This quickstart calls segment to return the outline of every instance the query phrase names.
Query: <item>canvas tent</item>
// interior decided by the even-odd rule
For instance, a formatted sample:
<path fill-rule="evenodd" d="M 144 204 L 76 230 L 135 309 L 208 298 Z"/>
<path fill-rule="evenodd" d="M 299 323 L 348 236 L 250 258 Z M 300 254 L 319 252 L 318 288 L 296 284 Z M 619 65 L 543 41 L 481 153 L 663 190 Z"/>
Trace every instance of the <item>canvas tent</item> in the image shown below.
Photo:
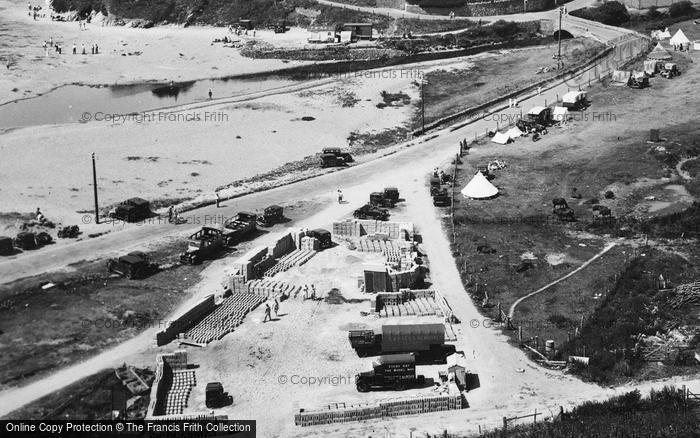
<path fill-rule="evenodd" d="M 587 97 L 587 93 L 584 91 L 569 91 L 562 97 L 562 101 L 563 107 L 568 108 L 577 108 L 585 104 Z"/>
<path fill-rule="evenodd" d="M 514 126 L 506 132 L 506 136 L 507 134 L 513 140 L 523 135 L 523 132 L 516 126 Z"/>
<path fill-rule="evenodd" d="M 629 71 L 614 70 L 611 77 L 611 82 L 615 85 L 625 85 L 628 83 L 631 76 L 631 72 Z"/>
<path fill-rule="evenodd" d="M 671 59 L 672 55 L 668 51 L 662 47 L 661 43 L 657 43 L 653 50 L 648 54 L 647 59 L 662 60 Z"/>
<path fill-rule="evenodd" d="M 693 46 L 694 50 L 699 51 L 700 49 L 700 40 L 697 40 L 693 42 Z"/>
<path fill-rule="evenodd" d="M 653 39 L 662 40 L 667 39 L 671 37 L 670 33 L 667 28 L 663 31 L 659 30 L 653 31 L 651 32 L 651 36 Z"/>
<path fill-rule="evenodd" d="M 570 118 L 570 114 L 568 108 L 562 107 L 557 107 L 554 107 L 553 114 L 553 120 L 556 122 L 564 123 L 568 121 Z"/>
<path fill-rule="evenodd" d="M 651 76 L 657 73 L 658 71 L 658 62 L 655 60 L 645 60 L 644 63 L 644 72 L 649 75 Z"/>
<path fill-rule="evenodd" d="M 675 45 L 683 45 L 688 44 L 691 42 L 690 41 L 685 35 L 681 29 L 679 29 L 670 40 L 670 44 Z"/>
<path fill-rule="evenodd" d="M 493 142 L 500 144 L 506 144 L 510 142 L 512 140 L 510 136 L 506 133 L 497 132 L 492 139 Z"/>
<path fill-rule="evenodd" d="M 480 199 L 485 199 L 493 197 L 498 194 L 498 189 L 488 181 L 484 175 L 480 172 L 476 172 L 476 173 L 470 182 L 462 189 L 461 193 L 465 198 Z"/>

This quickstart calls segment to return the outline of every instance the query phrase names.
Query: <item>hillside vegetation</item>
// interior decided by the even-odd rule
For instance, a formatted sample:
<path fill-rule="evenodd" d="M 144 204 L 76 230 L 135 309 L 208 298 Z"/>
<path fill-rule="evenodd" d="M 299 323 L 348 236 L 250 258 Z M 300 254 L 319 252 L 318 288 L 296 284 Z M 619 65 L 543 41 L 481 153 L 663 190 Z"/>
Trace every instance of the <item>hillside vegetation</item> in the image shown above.
<path fill-rule="evenodd" d="M 697 436 L 699 419 L 697 403 L 686 403 L 682 390 L 671 387 L 666 387 L 659 391 L 652 391 L 648 397 L 642 398 L 640 392 L 637 390 L 615 397 L 603 402 L 587 402 L 555 421 L 515 427 L 506 431 L 500 430 L 479 435 L 485 438 L 550 438 L 597 437 L 601 438 L 614 437 L 686 437 Z"/>

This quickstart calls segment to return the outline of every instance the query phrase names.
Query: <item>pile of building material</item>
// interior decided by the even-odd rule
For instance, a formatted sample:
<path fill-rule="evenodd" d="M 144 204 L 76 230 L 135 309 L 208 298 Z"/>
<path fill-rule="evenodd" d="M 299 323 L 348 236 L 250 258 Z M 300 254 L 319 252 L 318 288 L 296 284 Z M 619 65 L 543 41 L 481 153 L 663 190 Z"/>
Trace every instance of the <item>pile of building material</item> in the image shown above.
<path fill-rule="evenodd" d="M 343 403 L 335 403 L 320 409 L 312 410 L 303 410 L 295 415 L 295 424 L 303 427 L 307 426 L 368 420 L 443 411 L 461 409 L 466 407 L 466 403 L 456 385 L 452 383 L 447 386 L 446 394 L 406 397 L 381 401 L 377 403 L 367 403 L 347 405 Z"/>
<path fill-rule="evenodd" d="M 695 306 L 700 305 L 700 282 L 696 282 L 678 286 L 675 290 L 675 295 L 670 300 L 670 306 L 675 309 L 688 306 Z"/>
<path fill-rule="evenodd" d="M 264 297 L 259 295 L 251 294 L 234 293 L 233 295 L 225 299 L 209 314 L 193 327 L 184 333 L 184 338 L 190 343 L 207 344 L 215 340 L 219 340 L 232 331 L 243 322 L 246 315 L 264 301 Z"/>
<path fill-rule="evenodd" d="M 150 371 L 146 370 L 137 369 L 133 366 L 127 366 L 125 365 L 119 368 L 115 368 L 115 376 L 121 381 L 122 385 L 126 387 L 132 395 L 139 395 L 145 393 L 150 389 L 154 376 Z"/>
<path fill-rule="evenodd" d="M 370 303 L 371 311 L 380 317 L 401 316 L 431 316 L 435 315 L 440 316 L 445 316 L 441 303 L 443 300 L 439 293 L 433 290 L 417 290 L 403 289 L 398 292 L 379 292 L 371 299 Z"/>
<path fill-rule="evenodd" d="M 414 231 L 414 227 L 412 223 L 402 222 L 367 220 L 351 219 L 333 223 L 333 234 L 337 236 L 346 237 L 357 237 L 380 234 L 385 235 L 390 239 L 405 240 L 413 240 Z"/>
<path fill-rule="evenodd" d="M 394 240 L 377 238 L 375 234 L 374 236 L 364 236 L 358 239 L 356 246 L 356 250 L 363 252 L 375 252 L 384 254 L 388 256 L 390 254 L 400 254 L 411 251 L 411 245 L 409 242 L 402 240 Z"/>
<path fill-rule="evenodd" d="M 247 287 L 248 293 L 257 295 L 265 299 L 279 295 L 283 295 L 289 297 L 294 297 L 305 290 L 309 290 L 309 285 L 299 286 L 301 285 L 293 285 L 285 282 L 267 279 L 262 279 L 260 280 L 253 280 L 247 283 Z"/>
<path fill-rule="evenodd" d="M 150 418 L 165 415 L 175 415 L 182 414 L 187 405 L 192 387 L 196 386 L 195 371 L 187 367 L 187 353 L 183 350 L 179 350 L 172 353 L 161 354 L 157 356 L 155 379 L 151 388 L 151 395 L 146 417 Z"/>
<path fill-rule="evenodd" d="M 311 259 L 318 252 L 315 250 L 298 249 L 292 252 L 279 259 L 276 264 L 269 269 L 264 273 L 264 277 L 272 277 L 278 273 L 287 271 L 292 268 L 301 266 Z M 304 239 L 308 239 L 306 236 Z"/>

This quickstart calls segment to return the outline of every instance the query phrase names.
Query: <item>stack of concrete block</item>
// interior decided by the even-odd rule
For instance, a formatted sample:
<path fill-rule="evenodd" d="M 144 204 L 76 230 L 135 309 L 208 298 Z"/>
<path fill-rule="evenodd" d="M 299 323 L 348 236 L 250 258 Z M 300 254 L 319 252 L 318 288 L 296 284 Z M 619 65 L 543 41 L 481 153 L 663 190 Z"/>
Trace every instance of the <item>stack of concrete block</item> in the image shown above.
<path fill-rule="evenodd" d="M 203 318 L 215 308 L 215 298 L 213 294 L 207 297 L 179 317 L 175 318 L 168 326 L 165 330 L 161 331 L 156 334 L 156 342 L 158 346 L 164 345 L 170 342 L 176 338 L 178 334 L 187 330 L 198 323 Z"/>
<path fill-rule="evenodd" d="M 292 296 L 296 296 L 303 290 L 303 286 L 294 285 L 284 282 L 268 279 L 262 279 L 258 280 L 254 280 L 248 283 L 248 290 L 250 294 L 254 294 L 266 298 L 273 297 L 279 295 Z"/>
<path fill-rule="evenodd" d="M 399 399 L 381 401 L 376 404 L 364 404 L 335 407 L 331 406 L 316 410 L 305 410 L 295 415 L 295 424 L 304 427 L 308 426 L 356 421 L 363 421 L 371 419 L 389 418 L 401 416 L 460 409 L 464 407 L 462 396 L 455 384 L 449 384 L 447 394 L 410 397 Z"/>
<path fill-rule="evenodd" d="M 300 250 L 295 250 L 281 259 L 273 266 L 264 273 L 263 277 L 272 277 L 278 273 L 287 271 L 292 268 L 301 266 L 310 260 L 318 252 L 314 251 Z"/>
<path fill-rule="evenodd" d="M 349 237 L 358 237 L 366 235 L 371 235 L 379 233 L 387 236 L 392 239 L 412 240 L 414 233 L 414 227 L 412 223 L 404 223 L 389 221 L 361 220 L 354 219 L 350 219 L 340 222 L 333 222 L 333 235 Z"/>
<path fill-rule="evenodd" d="M 194 327 L 184 333 L 184 338 L 189 341 L 205 345 L 215 340 L 219 340 L 239 326 L 247 314 L 258 306 L 265 298 L 258 295 L 247 293 L 235 293 L 229 297 L 224 299 L 216 309 L 204 318 Z"/>
<path fill-rule="evenodd" d="M 293 237 L 291 232 L 286 234 L 279 239 L 272 245 L 268 247 L 268 256 L 277 259 L 282 257 L 298 248 Z"/>
<path fill-rule="evenodd" d="M 240 275 L 243 275 L 246 281 L 255 278 L 254 265 L 268 255 L 268 247 L 258 246 L 249 251 L 235 262 L 234 263 L 234 270 L 238 271 Z"/>
<path fill-rule="evenodd" d="M 228 276 L 227 280 L 224 285 L 224 288 L 229 290 L 234 293 L 238 293 L 247 291 L 245 286 L 246 282 L 244 276 L 239 274 L 234 274 Z"/>
<path fill-rule="evenodd" d="M 300 245 L 299 249 L 303 251 L 320 251 L 320 243 L 318 239 L 308 236 L 304 236 L 306 237 L 301 238 Z"/>

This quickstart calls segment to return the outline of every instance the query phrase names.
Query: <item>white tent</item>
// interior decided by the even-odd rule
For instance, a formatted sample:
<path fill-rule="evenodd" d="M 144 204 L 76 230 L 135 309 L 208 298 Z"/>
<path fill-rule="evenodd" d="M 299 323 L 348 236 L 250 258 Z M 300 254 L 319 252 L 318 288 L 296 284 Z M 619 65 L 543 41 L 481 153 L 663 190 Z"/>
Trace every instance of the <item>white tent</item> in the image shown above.
<path fill-rule="evenodd" d="M 492 139 L 493 142 L 500 144 L 507 144 L 511 139 L 511 138 L 507 133 L 503 133 L 497 132 Z"/>
<path fill-rule="evenodd" d="M 694 46 L 694 50 L 699 51 L 700 49 L 700 40 L 695 40 L 693 46 Z"/>
<path fill-rule="evenodd" d="M 480 199 L 484 199 L 493 197 L 497 195 L 499 191 L 495 186 L 491 184 L 481 172 L 477 172 L 469 183 L 462 189 L 461 193 L 465 198 Z"/>
<path fill-rule="evenodd" d="M 661 40 L 666 39 L 671 37 L 670 33 L 667 27 L 664 31 L 658 30 L 652 31 L 650 36 L 654 39 Z"/>
<path fill-rule="evenodd" d="M 681 29 L 679 29 L 670 40 L 670 44 L 675 45 L 687 44 L 691 42 L 690 41 L 685 35 Z"/>
<path fill-rule="evenodd" d="M 672 58 L 672 56 L 666 49 L 662 47 L 661 43 L 657 43 L 657 44 L 652 51 L 648 54 L 647 59 L 657 59 L 661 60 L 670 59 Z"/>
<path fill-rule="evenodd" d="M 570 119 L 570 114 L 568 110 L 568 108 L 562 107 L 556 106 L 558 107 L 554 107 L 552 119 L 556 121 L 564 123 Z"/>
<path fill-rule="evenodd" d="M 631 76 L 631 72 L 630 71 L 626 71 L 614 70 L 611 76 L 611 82 L 616 85 L 618 84 L 625 85 L 627 84 Z"/>
<path fill-rule="evenodd" d="M 506 132 L 506 136 L 507 134 L 511 139 L 515 139 L 523 135 L 523 132 L 516 126 L 514 126 Z"/>

